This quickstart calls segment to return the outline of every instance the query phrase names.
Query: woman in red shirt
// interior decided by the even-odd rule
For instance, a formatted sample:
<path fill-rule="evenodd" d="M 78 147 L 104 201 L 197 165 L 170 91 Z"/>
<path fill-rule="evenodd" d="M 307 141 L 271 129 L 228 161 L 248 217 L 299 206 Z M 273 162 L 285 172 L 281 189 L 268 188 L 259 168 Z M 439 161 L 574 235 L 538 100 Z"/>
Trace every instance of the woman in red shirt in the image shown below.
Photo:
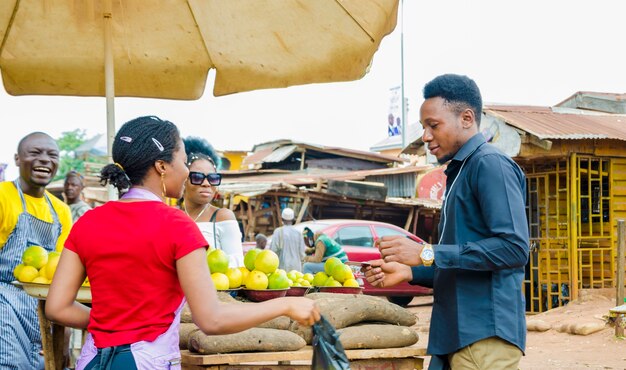
<path fill-rule="evenodd" d="M 164 203 L 165 197 L 180 198 L 189 172 L 186 166 L 185 148 L 176 125 L 155 117 L 141 117 L 124 124 L 117 133 L 113 146 L 113 163 L 104 167 L 101 173 L 102 182 L 114 185 L 120 192 L 128 188 L 119 201 L 111 201 L 85 214 L 74 225 L 66 242 L 46 303 L 46 314 L 51 320 L 70 327 L 87 328 L 89 333 L 76 369 L 122 368 L 126 369 L 181 368 L 178 340 L 179 315 L 186 298 L 195 322 L 205 334 L 225 334 L 238 332 L 284 314 L 304 325 L 311 325 L 320 318 L 316 305 L 311 299 L 290 297 L 252 304 L 220 304 L 206 262 L 206 241 L 196 225 L 184 212 Z M 89 278 L 92 294 L 92 308 L 75 302 L 75 297 L 85 277 Z"/>

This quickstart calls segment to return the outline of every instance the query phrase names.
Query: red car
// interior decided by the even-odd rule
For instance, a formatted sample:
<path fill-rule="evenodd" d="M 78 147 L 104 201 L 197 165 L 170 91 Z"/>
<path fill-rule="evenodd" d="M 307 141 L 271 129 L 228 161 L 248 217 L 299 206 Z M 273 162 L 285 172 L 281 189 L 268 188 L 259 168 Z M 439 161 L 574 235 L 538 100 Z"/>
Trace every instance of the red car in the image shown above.
<path fill-rule="evenodd" d="M 363 220 L 329 219 L 303 222 L 294 226 L 301 231 L 307 226 L 314 232 L 321 231 L 340 244 L 347 253 L 349 261 L 368 261 L 380 258 L 380 252 L 374 246 L 375 241 L 384 236 L 391 235 L 400 235 L 408 237 L 417 242 L 423 242 L 423 240 L 403 229 L 391 224 L 380 222 Z M 380 296 L 387 296 L 391 302 L 404 306 L 408 305 L 415 296 L 432 294 L 432 289 L 420 286 L 403 283 L 393 287 L 380 288 L 372 286 L 363 278 L 364 294 Z M 254 246 L 254 241 L 250 243 L 244 243 L 244 252 Z"/>

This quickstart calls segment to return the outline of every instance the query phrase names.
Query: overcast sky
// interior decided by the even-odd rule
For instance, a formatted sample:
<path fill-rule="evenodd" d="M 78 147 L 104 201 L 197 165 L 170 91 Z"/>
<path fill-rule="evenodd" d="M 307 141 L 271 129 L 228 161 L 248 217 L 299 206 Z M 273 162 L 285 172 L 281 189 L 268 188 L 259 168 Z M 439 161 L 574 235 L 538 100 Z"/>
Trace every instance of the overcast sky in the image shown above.
<path fill-rule="evenodd" d="M 417 122 L 422 86 L 435 76 L 445 73 L 467 74 L 479 84 L 485 102 L 536 105 L 554 105 L 579 90 L 626 93 L 626 73 L 624 37 L 626 1 L 534 0 L 516 1 L 404 0 L 405 95 L 409 100 L 409 122 Z M 193 135 L 205 137 L 219 150 L 250 150 L 255 144 L 283 138 L 320 144 L 365 150 L 386 137 L 390 89 L 401 84 L 400 39 L 401 23 L 400 16 L 395 31 L 384 39 L 368 74 L 360 81 L 312 85 L 242 93 L 218 98 L 211 96 L 213 74 L 201 100 L 190 102 L 127 98 L 116 98 L 116 126 L 139 115 L 156 115 L 176 123 L 184 136 Z M 18 175 L 13 160 L 18 140 L 31 131 L 44 131 L 57 138 L 64 132 L 78 128 L 85 129 L 89 137 L 106 131 L 105 98 L 51 97 L 11 97 L 0 87 L 0 162 L 10 163 L 6 179 L 13 179 Z"/>

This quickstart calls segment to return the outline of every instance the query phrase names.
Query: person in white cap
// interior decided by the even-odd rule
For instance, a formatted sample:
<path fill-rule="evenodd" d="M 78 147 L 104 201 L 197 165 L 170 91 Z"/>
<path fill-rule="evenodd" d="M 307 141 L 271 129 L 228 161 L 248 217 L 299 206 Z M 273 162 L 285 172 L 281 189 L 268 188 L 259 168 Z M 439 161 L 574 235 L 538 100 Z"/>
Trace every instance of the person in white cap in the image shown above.
<path fill-rule="evenodd" d="M 295 270 L 302 271 L 302 260 L 305 255 L 305 247 L 304 240 L 301 233 L 293 226 L 294 218 L 294 211 L 290 208 L 284 208 L 281 215 L 283 226 L 276 229 L 273 234 L 270 246 L 270 250 L 276 252 L 279 257 L 279 268 L 288 271 Z"/>

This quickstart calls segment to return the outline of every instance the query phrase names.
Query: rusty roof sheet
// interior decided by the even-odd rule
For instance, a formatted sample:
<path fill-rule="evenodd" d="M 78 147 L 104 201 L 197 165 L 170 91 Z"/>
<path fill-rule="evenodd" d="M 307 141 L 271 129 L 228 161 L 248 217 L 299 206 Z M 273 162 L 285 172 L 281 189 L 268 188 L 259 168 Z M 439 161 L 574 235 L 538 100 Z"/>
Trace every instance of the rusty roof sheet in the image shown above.
<path fill-rule="evenodd" d="M 252 171 L 224 172 L 222 184 L 249 183 L 283 183 L 298 186 L 316 184 L 321 181 L 334 180 L 363 180 L 369 176 L 396 175 L 396 174 L 424 172 L 432 168 L 432 165 L 422 165 L 420 166 L 409 166 L 403 167 L 353 171 L 344 171 L 319 169 L 300 171 L 282 171 L 278 172 Z"/>
<path fill-rule="evenodd" d="M 574 99 L 578 96 L 586 96 L 616 101 L 626 101 L 626 93 L 612 93 L 600 92 L 582 91 L 578 91 L 554 106 L 560 106 L 569 101 Z"/>
<path fill-rule="evenodd" d="M 484 108 L 485 113 L 501 119 L 508 124 L 519 129 L 534 135 L 541 139 L 565 139 L 569 140 L 590 139 L 612 139 L 626 141 L 626 115 L 612 114 L 587 114 L 582 111 L 570 110 L 559 111 L 557 108 L 524 106 L 507 106 L 491 105 Z"/>
<path fill-rule="evenodd" d="M 345 148 L 325 146 L 317 144 L 298 142 L 282 139 L 274 141 L 255 145 L 253 149 L 253 153 L 245 158 L 242 164 L 245 166 L 258 164 L 266 162 L 279 162 L 285 159 L 294 152 L 311 150 L 335 155 L 339 157 L 344 157 L 355 158 L 378 163 L 397 163 L 406 162 L 406 159 L 395 156 L 382 154 L 366 151 Z"/>

